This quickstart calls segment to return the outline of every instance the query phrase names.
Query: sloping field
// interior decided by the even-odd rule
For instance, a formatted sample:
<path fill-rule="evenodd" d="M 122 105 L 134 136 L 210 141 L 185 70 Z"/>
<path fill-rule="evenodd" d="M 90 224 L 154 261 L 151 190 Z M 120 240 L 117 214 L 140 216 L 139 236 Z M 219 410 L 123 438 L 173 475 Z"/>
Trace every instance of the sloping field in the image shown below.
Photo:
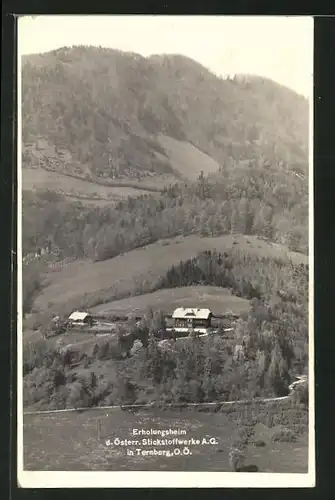
<path fill-rule="evenodd" d="M 158 139 L 160 144 L 164 149 L 174 170 L 178 172 L 185 178 L 191 180 L 196 180 L 199 176 L 200 172 L 203 171 L 205 176 L 210 173 L 217 172 L 219 168 L 219 164 L 208 155 L 204 153 L 188 142 L 177 140 L 165 135 L 159 135 Z"/>
<path fill-rule="evenodd" d="M 83 202 L 101 204 L 111 201 L 129 197 L 133 197 L 148 193 L 147 191 L 126 186 L 107 186 L 99 184 L 86 180 L 72 177 L 58 172 L 48 171 L 42 168 L 38 168 L 30 169 L 26 168 L 22 170 L 22 186 L 24 190 L 45 189 L 49 189 L 72 198 L 76 198 Z"/>
<path fill-rule="evenodd" d="M 240 248 L 249 252 L 276 257 L 288 258 L 298 263 L 309 261 L 306 255 L 287 251 L 285 247 L 262 240 L 256 237 L 239 235 L 224 235 L 226 236 L 212 238 L 208 237 L 204 238 L 196 236 L 180 237 L 169 240 L 162 240 L 155 243 L 102 262 L 76 261 L 63 266 L 56 265 L 51 268 L 48 277 L 49 284 L 37 298 L 34 307 L 44 311 L 51 307 L 63 304 L 79 307 L 81 301 L 100 293 L 99 298 L 96 304 L 111 300 L 111 295 L 120 294 L 124 292 L 133 291 L 138 287 L 149 284 L 154 284 L 158 278 L 166 272 L 168 268 L 182 260 L 187 260 L 202 251 L 215 249 L 222 252 L 231 248 Z"/>
<path fill-rule="evenodd" d="M 134 314 L 143 315 L 150 306 L 154 310 L 161 310 L 166 313 L 170 313 L 177 307 L 207 307 L 211 309 L 214 314 L 222 314 L 228 311 L 235 313 L 243 312 L 249 310 L 249 301 L 232 295 L 227 289 L 211 286 L 191 286 L 171 289 L 167 289 L 159 290 L 155 292 L 103 304 L 95 307 L 90 310 L 95 314 L 109 314 L 122 315 Z"/>
<path fill-rule="evenodd" d="M 201 413 L 194 411 L 171 411 L 153 410 L 134 413 L 114 409 L 109 410 L 92 410 L 82 413 L 67 413 L 31 416 L 24 416 L 24 469 L 29 470 L 155 470 L 207 471 L 230 471 L 229 464 L 230 445 L 237 436 L 237 426 L 234 420 L 221 413 Z M 275 431 L 259 423 L 256 427 L 255 439 L 264 439 L 265 447 L 257 448 L 250 444 L 247 449 L 245 465 L 256 465 L 260 472 L 307 472 L 308 449 L 305 435 L 293 443 L 271 443 L 271 434 Z M 187 446 L 191 454 L 183 455 L 184 445 L 157 445 L 141 439 L 172 439 L 176 437 L 181 440 L 192 439 L 200 440 L 200 444 L 192 444 Z M 135 436 L 132 429 L 153 430 L 172 429 L 178 431 L 178 436 Z M 172 452 L 176 448 L 181 450 L 180 456 L 145 456 L 135 450 L 166 450 Z M 139 444 L 125 445 L 119 444 L 115 439 L 124 440 L 137 440 Z M 132 451 L 134 455 L 127 455 L 127 449 Z M 98 432 L 100 427 L 100 440 Z"/>

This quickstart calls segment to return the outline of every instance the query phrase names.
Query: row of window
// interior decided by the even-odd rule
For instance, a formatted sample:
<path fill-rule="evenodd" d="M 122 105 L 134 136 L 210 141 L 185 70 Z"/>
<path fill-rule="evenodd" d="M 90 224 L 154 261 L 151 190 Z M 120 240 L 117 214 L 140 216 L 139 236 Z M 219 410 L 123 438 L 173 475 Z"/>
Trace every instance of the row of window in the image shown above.
<path fill-rule="evenodd" d="M 206 319 L 177 319 L 179 320 L 175 320 L 175 326 L 178 327 L 188 327 L 203 326 L 205 327 L 210 326 L 210 321 Z"/>

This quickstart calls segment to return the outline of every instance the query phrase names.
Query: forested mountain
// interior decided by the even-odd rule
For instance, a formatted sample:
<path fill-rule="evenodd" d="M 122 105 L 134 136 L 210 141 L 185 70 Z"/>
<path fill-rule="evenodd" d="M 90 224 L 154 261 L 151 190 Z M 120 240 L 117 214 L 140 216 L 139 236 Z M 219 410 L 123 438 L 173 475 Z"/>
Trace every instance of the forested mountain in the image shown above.
<path fill-rule="evenodd" d="M 306 99 L 272 81 L 257 77 L 237 76 L 231 79 L 220 79 L 193 60 L 177 55 L 165 55 L 146 58 L 139 55 L 102 48 L 80 46 L 72 48 L 62 48 L 48 53 L 23 57 L 22 82 L 23 166 L 35 165 L 38 157 L 41 165 L 92 179 L 103 178 L 106 182 L 116 179 L 130 179 L 139 180 L 151 175 L 193 179 L 203 170 L 205 174 L 231 166 L 236 166 L 246 160 L 257 160 L 260 165 L 307 174 L 308 104 Z M 43 152 L 34 156 L 36 149 Z M 38 146 L 42 138 L 45 144 Z"/>

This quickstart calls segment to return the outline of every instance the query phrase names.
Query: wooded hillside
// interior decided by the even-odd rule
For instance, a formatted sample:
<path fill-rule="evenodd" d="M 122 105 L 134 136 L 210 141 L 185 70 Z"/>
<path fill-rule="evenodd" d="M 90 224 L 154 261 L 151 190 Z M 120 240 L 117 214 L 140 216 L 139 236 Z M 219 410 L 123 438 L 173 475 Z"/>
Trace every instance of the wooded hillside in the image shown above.
<path fill-rule="evenodd" d="M 186 156 L 189 148 L 191 165 L 198 175 L 203 167 L 194 160 L 194 148 L 207 155 L 222 167 L 250 159 L 262 160 L 264 164 L 307 173 L 308 105 L 306 99 L 272 81 L 256 77 L 239 76 L 229 80 L 220 79 L 196 62 L 183 56 L 165 55 L 146 58 L 139 55 L 101 48 L 80 46 L 72 48 L 63 48 L 41 55 L 24 56 L 22 79 L 22 109 L 24 152 L 23 167 L 37 162 L 33 152 L 37 139 L 45 139 L 44 154 L 52 167 L 88 178 L 119 179 L 124 178 L 138 180 L 151 175 L 169 175 L 177 179 L 186 174 L 174 157 L 174 149 L 178 149 L 180 142 L 171 147 L 164 138 L 182 141 Z"/>

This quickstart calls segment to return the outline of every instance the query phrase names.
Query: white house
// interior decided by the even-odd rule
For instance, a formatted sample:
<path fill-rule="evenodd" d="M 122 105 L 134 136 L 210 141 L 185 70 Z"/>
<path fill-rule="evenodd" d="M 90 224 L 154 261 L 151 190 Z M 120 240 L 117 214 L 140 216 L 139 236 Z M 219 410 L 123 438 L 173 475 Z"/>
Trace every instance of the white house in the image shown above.
<path fill-rule="evenodd" d="M 185 328 L 190 329 L 195 328 L 208 329 L 211 325 L 212 312 L 206 308 L 202 309 L 196 308 L 176 308 L 172 315 L 174 322 L 174 328 Z"/>
<path fill-rule="evenodd" d="M 85 312 L 75 311 L 69 316 L 69 322 L 73 325 L 82 325 L 80 326 L 87 325 L 92 325 L 93 321 L 92 317 L 89 313 Z"/>

